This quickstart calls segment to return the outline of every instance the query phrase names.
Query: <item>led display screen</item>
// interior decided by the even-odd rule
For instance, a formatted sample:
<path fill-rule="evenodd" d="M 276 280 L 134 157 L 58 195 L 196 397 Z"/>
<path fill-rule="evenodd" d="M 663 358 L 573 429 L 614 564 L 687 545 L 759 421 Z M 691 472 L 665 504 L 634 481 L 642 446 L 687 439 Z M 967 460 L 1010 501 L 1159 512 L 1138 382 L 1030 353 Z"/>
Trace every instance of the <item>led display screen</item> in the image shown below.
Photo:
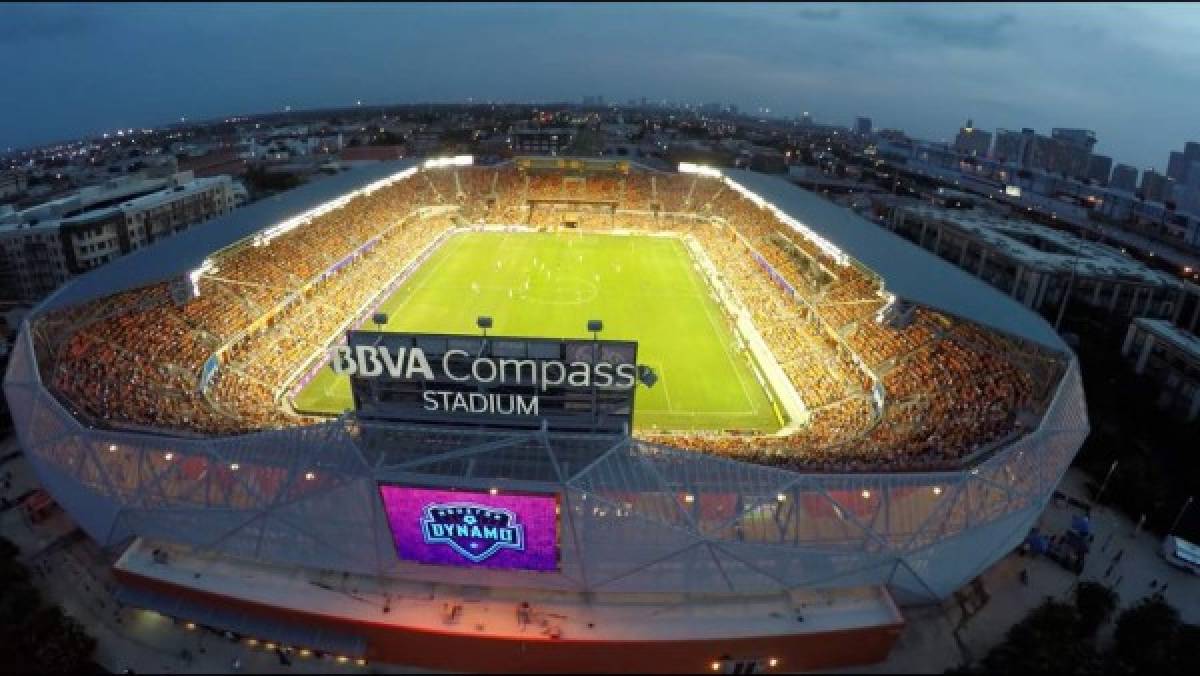
<path fill-rule="evenodd" d="M 398 555 L 401 559 L 428 564 L 544 571 L 558 570 L 558 499 L 556 494 L 497 493 L 462 491 L 381 484 L 380 490 L 386 514 Z"/>

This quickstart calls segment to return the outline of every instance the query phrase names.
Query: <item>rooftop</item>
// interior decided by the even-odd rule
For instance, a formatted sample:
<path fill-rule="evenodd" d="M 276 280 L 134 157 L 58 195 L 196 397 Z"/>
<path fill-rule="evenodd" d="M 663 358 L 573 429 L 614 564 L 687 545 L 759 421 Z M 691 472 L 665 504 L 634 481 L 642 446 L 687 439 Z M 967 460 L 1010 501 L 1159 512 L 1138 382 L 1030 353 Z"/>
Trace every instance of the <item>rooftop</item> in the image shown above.
<path fill-rule="evenodd" d="M 950 225 L 1027 267 L 1037 271 L 1067 274 L 1072 273 L 1087 277 L 1128 281 L 1157 286 L 1176 287 L 1180 284 L 1176 278 L 1153 269 L 1109 246 L 1096 242 L 1084 240 L 1074 235 L 1040 224 L 993 214 L 981 209 L 947 209 L 925 204 L 913 204 L 900 207 L 906 212 L 920 218 L 939 221 Z"/>
<path fill-rule="evenodd" d="M 183 195 L 188 195 L 203 191 L 225 180 L 224 175 L 214 177 L 196 178 L 184 183 L 177 188 L 171 188 L 169 181 L 165 187 L 150 193 L 144 194 L 124 202 L 95 209 L 84 208 L 81 212 L 69 217 L 38 219 L 36 223 L 24 219 L 16 222 L 0 223 L 0 233 L 20 232 L 47 232 L 57 230 L 61 225 L 82 222 L 91 222 L 108 217 L 124 209 L 141 209 L 152 208 L 162 203 L 174 200 Z M 140 183 L 147 185 L 151 185 L 162 181 L 147 180 Z M 121 193 L 117 192 L 105 196 L 104 201 Z M 46 205 L 40 205 L 24 212 L 41 209 Z M 76 200 L 77 196 L 72 196 L 67 200 Z"/>
<path fill-rule="evenodd" d="M 207 222 L 203 227 L 192 228 L 132 252 L 109 264 L 98 267 L 74 279 L 46 299 L 37 309 L 39 313 L 80 303 L 168 279 L 197 267 L 210 255 L 264 229 L 307 211 L 347 193 L 415 165 L 415 159 L 396 162 L 381 162 L 330 176 L 254 203 Z"/>
<path fill-rule="evenodd" d="M 1168 320 L 1162 319 L 1135 318 L 1134 322 L 1149 333 L 1165 341 L 1181 352 L 1188 355 L 1193 360 L 1200 362 L 1200 337 L 1181 329 Z"/>
<path fill-rule="evenodd" d="M 124 202 L 119 206 L 123 208 L 142 209 L 157 206 L 162 203 L 170 201 L 179 196 L 192 194 L 206 190 L 229 180 L 227 176 L 221 176 L 195 178 L 174 188 L 168 187 L 162 190 Z"/>
<path fill-rule="evenodd" d="M 985 282 L 846 208 L 830 202 L 814 193 L 795 187 L 784 177 L 743 170 L 722 169 L 721 173 L 758 194 L 878 274 L 884 281 L 885 289 L 904 299 L 964 318 L 1065 353 L 1070 349 L 1046 321 L 1010 297 Z"/>

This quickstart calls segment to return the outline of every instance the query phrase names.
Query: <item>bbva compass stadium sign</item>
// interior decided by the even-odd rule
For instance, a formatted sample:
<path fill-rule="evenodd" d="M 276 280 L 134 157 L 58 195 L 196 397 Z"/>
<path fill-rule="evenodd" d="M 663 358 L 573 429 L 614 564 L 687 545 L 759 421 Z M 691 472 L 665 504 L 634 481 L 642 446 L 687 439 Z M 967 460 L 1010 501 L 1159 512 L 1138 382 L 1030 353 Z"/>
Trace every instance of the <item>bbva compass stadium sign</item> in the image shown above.
<path fill-rule="evenodd" d="M 552 427 L 558 429 L 607 431 L 625 430 L 632 421 L 633 400 L 639 378 L 649 383 L 648 370 L 636 364 L 637 343 L 626 341 L 579 340 L 352 331 L 345 344 L 329 348 L 329 365 L 335 373 L 349 377 L 359 417 L 409 422 L 499 425 L 503 427 Z"/>

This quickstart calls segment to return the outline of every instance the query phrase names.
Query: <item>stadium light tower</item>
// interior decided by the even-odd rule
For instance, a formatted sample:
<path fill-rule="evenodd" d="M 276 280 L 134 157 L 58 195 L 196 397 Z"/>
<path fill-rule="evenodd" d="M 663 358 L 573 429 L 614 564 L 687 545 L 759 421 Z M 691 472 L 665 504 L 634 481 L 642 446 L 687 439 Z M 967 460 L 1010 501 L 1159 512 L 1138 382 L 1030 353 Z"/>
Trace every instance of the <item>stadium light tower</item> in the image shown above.
<path fill-rule="evenodd" d="M 593 366 L 598 360 L 598 348 L 597 344 L 599 332 L 603 330 L 603 321 L 595 318 L 587 321 L 587 330 L 593 333 L 593 347 L 591 359 Z M 592 404 L 591 406 L 593 430 L 597 426 L 598 422 L 597 399 L 597 390 L 594 384 L 591 388 L 592 396 Z"/>
<path fill-rule="evenodd" d="M 376 327 L 377 336 L 374 340 L 374 344 L 377 346 L 381 344 L 383 336 L 383 330 L 389 319 L 388 314 L 381 312 L 376 312 L 372 314 L 371 321 Z"/>
<path fill-rule="evenodd" d="M 377 326 L 377 331 L 382 332 L 383 327 L 387 324 L 389 319 L 386 313 L 379 312 L 372 315 L 372 322 Z"/>
<path fill-rule="evenodd" d="M 476 321 L 477 327 L 482 330 L 484 337 L 487 337 L 487 330 L 493 327 L 493 319 L 489 316 L 479 316 Z"/>

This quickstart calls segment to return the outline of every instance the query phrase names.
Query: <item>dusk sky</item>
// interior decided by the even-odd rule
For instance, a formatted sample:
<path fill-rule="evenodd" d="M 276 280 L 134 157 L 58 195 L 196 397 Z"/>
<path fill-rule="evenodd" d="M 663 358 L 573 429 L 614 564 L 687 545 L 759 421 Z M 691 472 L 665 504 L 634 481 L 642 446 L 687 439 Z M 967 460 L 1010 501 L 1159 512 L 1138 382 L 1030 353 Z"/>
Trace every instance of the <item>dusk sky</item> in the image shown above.
<path fill-rule="evenodd" d="M 111 130 L 246 113 L 353 104 L 478 100 L 563 101 L 598 94 L 618 103 L 633 98 L 734 102 L 746 110 L 764 106 L 789 117 L 808 110 L 817 121 L 849 125 L 857 114 L 872 117 L 876 127 L 899 127 L 920 138 L 950 140 L 968 116 L 985 129 L 1032 127 L 1046 134 L 1054 126 L 1091 128 L 1099 135 L 1096 151 L 1141 167 L 1165 168 L 1167 153 L 1200 135 L 1200 7 L 1185 5 L 789 5 L 785 4 L 619 5 L 101 5 L 0 5 L 0 148 L 17 147 Z"/>

